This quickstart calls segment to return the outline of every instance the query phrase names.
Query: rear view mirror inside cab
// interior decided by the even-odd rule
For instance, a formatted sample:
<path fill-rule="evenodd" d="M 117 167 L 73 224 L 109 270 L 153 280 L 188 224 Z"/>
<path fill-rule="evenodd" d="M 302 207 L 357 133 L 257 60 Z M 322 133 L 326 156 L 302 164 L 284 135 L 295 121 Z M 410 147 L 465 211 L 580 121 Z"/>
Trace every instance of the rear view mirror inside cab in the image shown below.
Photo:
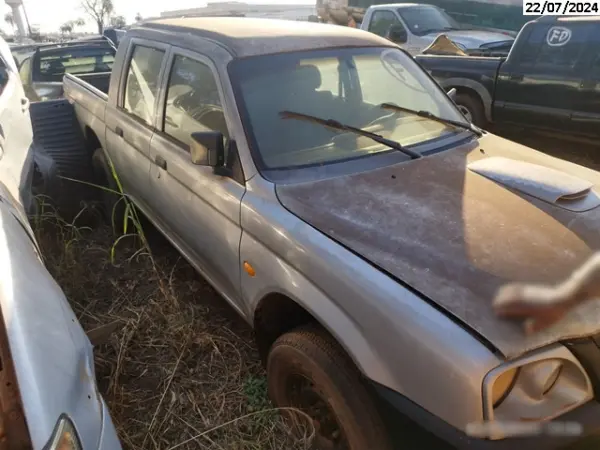
<path fill-rule="evenodd" d="M 196 165 L 208 166 L 216 168 L 224 166 L 225 160 L 224 138 L 222 133 L 217 131 L 210 131 L 206 132 L 191 133 L 192 141 L 190 149 L 192 163 Z"/>

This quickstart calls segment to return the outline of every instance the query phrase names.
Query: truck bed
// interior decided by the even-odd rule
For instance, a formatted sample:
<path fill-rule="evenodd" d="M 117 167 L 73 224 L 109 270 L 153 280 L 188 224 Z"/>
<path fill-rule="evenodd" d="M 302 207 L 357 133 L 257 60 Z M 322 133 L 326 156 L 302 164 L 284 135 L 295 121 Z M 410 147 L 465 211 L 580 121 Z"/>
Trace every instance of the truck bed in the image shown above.
<path fill-rule="evenodd" d="M 97 74 L 94 80 L 100 88 L 82 78 L 69 75 L 64 76 L 64 98 L 50 101 L 31 103 L 30 112 L 33 129 L 35 146 L 37 154 L 42 155 L 47 167 L 43 174 L 45 189 L 66 216 L 74 218 L 81 210 L 81 202 L 97 196 L 98 189 L 81 184 L 77 185 L 68 179 L 93 182 L 93 171 L 91 154 L 96 147 L 88 141 L 92 128 L 103 146 L 104 137 L 104 118 L 108 97 L 108 80 L 111 74 Z M 78 116 L 86 119 L 81 121 L 76 120 Z M 102 90 L 102 82 L 107 83 Z"/>
<path fill-rule="evenodd" d="M 110 83 L 111 72 L 104 72 L 102 73 L 93 73 L 78 75 L 75 77 L 82 81 L 84 81 L 98 90 L 104 93 L 104 94 L 108 94 L 109 87 Z"/>

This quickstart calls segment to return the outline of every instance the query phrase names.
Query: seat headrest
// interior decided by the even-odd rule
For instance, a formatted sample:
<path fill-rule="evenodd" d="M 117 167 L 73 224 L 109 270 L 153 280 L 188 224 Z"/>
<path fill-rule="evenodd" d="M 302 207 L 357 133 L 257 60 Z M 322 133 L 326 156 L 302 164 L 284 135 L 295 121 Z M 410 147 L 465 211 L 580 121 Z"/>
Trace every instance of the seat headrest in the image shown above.
<path fill-rule="evenodd" d="M 309 89 L 314 90 L 318 89 L 321 85 L 322 81 L 320 71 L 316 66 L 312 65 L 302 65 L 297 68 L 294 75 L 295 79 L 301 79 L 303 84 Z"/>

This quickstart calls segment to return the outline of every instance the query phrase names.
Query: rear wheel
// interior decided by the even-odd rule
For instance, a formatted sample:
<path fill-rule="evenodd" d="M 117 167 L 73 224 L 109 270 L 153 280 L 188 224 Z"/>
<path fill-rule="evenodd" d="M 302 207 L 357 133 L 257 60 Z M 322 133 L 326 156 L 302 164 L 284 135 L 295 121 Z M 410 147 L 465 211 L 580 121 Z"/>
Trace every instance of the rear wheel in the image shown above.
<path fill-rule="evenodd" d="M 454 101 L 461 112 L 469 121 L 480 127 L 484 128 L 487 124 L 487 122 L 483 106 L 481 100 L 474 95 L 466 93 L 458 93 L 455 97 Z"/>
<path fill-rule="evenodd" d="M 313 326 L 299 328 L 283 335 L 275 341 L 270 351 L 267 364 L 269 394 L 276 407 L 296 407 L 310 416 L 315 427 L 316 437 L 315 447 L 321 450 L 362 450 L 367 449 L 392 450 L 386 430 L 373 401 L 366 389 L 356 368 L 337 343 L 322 330 Z"/>

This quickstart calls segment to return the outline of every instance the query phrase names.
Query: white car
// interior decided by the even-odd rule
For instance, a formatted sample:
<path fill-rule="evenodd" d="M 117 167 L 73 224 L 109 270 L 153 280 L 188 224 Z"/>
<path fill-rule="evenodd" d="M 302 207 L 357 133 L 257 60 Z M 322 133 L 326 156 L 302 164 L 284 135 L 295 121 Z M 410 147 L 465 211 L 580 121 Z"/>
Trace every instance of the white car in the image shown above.
<path fill-rule="evenodd" d="M 8 448 L 31 448 L 35 450 L 119 450 L 121 446 L 107 408 L 96 385 L 92 345 L 78 321 L 62 291 L 45 267 L 35 238 L 27 219 L 26 211 L 33 203 L 31 189 L 34 159 L 33 136 L 27 101 L 8 44 L 0 39 L 0 265 L 2 271 L 0 281 L 0 441 L 8 443 Z"/>

